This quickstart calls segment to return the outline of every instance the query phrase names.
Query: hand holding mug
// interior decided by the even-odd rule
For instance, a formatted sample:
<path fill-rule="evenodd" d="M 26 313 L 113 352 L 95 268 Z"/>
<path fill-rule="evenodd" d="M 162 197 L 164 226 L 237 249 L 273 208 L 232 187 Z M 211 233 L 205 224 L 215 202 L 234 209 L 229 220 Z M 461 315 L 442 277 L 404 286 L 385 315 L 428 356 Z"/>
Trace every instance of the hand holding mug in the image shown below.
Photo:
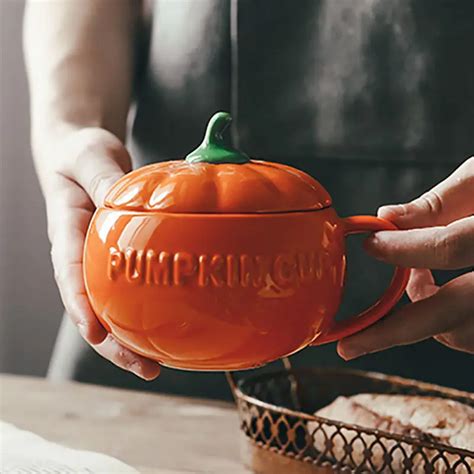
<path fill-rule="evenodd" d="M 395 346 L 410 344 L 432 337 L 449 347 L 474 354 L 474 272 L 470 271 L 440 287 L 435 284 L 431 270 L 463 269 L 474 265 L 474 157 L 467 160 L 451 175 L 432 189 L 410 203 L 383 207 L 379 211 L 378 215 L 396 224 L 402 230 L 378 232 L 367 240 L 366 248 L 374 256 L 385 262 L 414 268 L 409 281 L 407 292 L 412 302 L 364 331 L 340 342 L 339 352 L 343 358 L 349 359 Z"/>

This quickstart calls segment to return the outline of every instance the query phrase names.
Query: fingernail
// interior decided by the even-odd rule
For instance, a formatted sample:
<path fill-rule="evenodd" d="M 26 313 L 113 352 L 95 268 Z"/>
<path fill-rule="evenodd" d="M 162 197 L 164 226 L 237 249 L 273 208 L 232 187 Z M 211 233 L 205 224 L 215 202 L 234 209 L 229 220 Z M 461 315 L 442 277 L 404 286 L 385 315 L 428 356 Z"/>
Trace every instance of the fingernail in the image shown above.
<path fill-rule="evenodd" d="M 377 215 L 380 217 L 385 217 L 390 218 L 390 216 L 395 217 L 403 216 L 406 212 L 405 206 L 401 204 L 397 204 L 393 205 L 389 205 L 383 206 L 378 209 Z"/>
<path fill-rule="evenodd" d="M 79 332 L 83 339 L 89 343 L 94 345 L 99 344 L 104 341 L 104 340 L 107 335 L 106 331 L 98 331 L 95 327 L 83 322 L 81 322 L 76 324 Z"/>
<path fill-rule="evenodd" d="M 77 326 L 79 332 L 82 337 L 87 340 L 88 327 L 86 324 L 82 323 L 78 323 Z"/>
<path fill-rule="evenodd" d="M 143 369 L 142 364 L 138 361 L 134 361 L 129 367 L 129 371 L 141 378 L 143 378 Z"/>
<path fill-rule="evenodd" d="M 340 356 L 341 357 L 346 361 L 348 361 L 362 356 L 367 354 L 368 353 L 361 348 L 354 345 L 344 344 L 345 345 L 340 345 L 338 348 L 338 352 Z"/>
<path fill-rule="evenodd" d="M 143 378 L 147 381 L 150 381 L 155 379 L 159 376 L 161 368 L 160 370 L 160 368 L 157 364 L 153 369 L 152 374 L 146 373 L 143 374 Z"/>
<path fill-rule="evenodd" d="M 136 361 L 130 365 L 129 370 L 137 376 L 147 381 L 153 380 L 159 375 L 160 369 L 159 365 L 150 363 L 147 368 L 147 364 L 143 364 L 142 362 Z"/>
<path fill-rule="evenodd" d="M 374 256 L 380 256 L 380 251 L 379 247 L 380 241 L 376 234 L 373 234 L 369 236 L 364 240 L 363 245 L 364 249 L 370 254 Z"/>

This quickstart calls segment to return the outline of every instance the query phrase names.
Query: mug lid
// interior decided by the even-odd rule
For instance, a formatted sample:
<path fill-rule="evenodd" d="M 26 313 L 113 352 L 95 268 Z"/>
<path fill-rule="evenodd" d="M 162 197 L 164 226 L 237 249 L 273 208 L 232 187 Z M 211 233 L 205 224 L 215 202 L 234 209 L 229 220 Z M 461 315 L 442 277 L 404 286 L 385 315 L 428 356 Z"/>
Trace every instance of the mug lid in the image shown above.
<path fill-rule="evenodd" d="M 204 139 L 200 146 L 188 155 L 185 160 L 174 160 L 149 165 L 135 170 L 121 178 L 110 190 L 105 200 L 105 206 L 109 208 L 141 212 L 206 213 L 246 214 L 251 213 L 275 213 L 317 210 L 332 206 L 331 198 L 323 186 L 316 180 L 304 172 L 283 164 L 250 159 L 245 153 L 227 146 L 224 142 L 222 134 L 231 121 L 230 114 L 220 111 L 212 117 L 208 125 Z"/>

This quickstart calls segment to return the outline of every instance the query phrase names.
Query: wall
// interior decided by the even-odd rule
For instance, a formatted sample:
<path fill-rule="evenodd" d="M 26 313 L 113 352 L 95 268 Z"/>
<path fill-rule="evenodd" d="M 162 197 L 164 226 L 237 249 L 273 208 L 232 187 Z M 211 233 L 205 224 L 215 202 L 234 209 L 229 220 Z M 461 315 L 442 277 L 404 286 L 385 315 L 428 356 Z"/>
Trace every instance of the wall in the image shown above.
<path fill-rule="evenodd" d="M 0 296 L 0 371 L 5 372 L 40 375 L 45 373 L 62 312 L 62 308 L 55 284 L 49 258 L 49 243 L 47 239 L 44 204 L 34 171 L 30 150 L 28 114 L 28 94 L 22 55 L 21 28 L 24 1 L 20 0 L 0 0 Z"/>

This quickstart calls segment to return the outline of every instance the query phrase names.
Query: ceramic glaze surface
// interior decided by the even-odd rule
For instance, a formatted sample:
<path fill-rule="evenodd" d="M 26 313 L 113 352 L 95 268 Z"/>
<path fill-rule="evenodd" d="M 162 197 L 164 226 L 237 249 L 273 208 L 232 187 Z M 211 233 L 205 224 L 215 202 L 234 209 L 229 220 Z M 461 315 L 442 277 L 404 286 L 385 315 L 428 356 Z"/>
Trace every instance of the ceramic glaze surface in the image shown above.
<path fill-rule="evenodd" d="M 250 368 L 292 353 L 308 345 L 323 330 L 337 310 L 341 297 L 345 264 L 342 224 L 332 209 L 310 213 L 279 214 L 262 216 L 233 216 L 149 214 L 102 209 L 95 215 L 88 237 L 85 256 L 86 282 L 94 310 L 106 328 L 123 344 L 141 354 L 173 367 L 213 370 Z"/>
<path fill-rule="evenodd" d="M 245 164 L 224 163 L 218 165 L 204 162 L 190 163 L 183 160 L 177 160 L 154 164 L 141 168 L 130 173 L 116 183 L 108 195 L 105 203 L 106 207 L 135 211 L 157 211 L 179 213 L 264 213 L 321 209 L 331 205 L 330 196 L 318 182 L 306 174 L 291 167 L 275 163 L 254 160 Z"/>

